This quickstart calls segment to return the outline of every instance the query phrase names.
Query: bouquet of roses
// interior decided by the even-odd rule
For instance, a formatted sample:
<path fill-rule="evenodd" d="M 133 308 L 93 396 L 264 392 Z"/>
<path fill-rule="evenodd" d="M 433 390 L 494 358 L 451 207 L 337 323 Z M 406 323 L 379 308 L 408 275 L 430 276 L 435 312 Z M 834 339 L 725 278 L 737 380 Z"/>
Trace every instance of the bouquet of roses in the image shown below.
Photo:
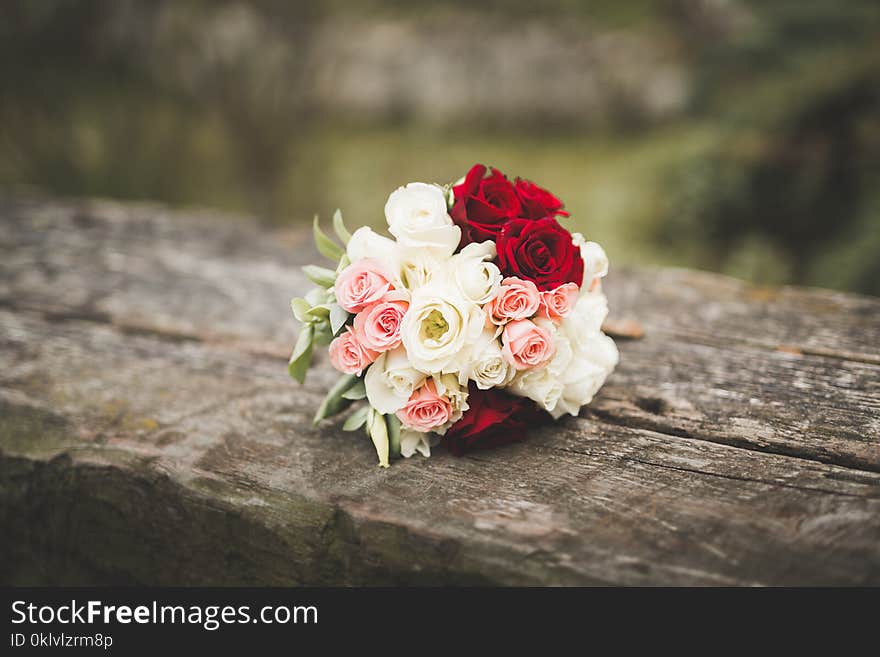
<path fill-rule="evenodd" d="M 346 430 L 364 429 L 376 448 L 380 465 L 387 467 L 392 456 L 430 455 L 431 447 L 442 441 L 454 455 L 522 439 L 528 426 L 567 414 L 575 415 L 590 401 L 618 362 L 615 342 L 600 330 L 608 310 L 600 279 L 607 274 L 608 262 L 602 247 L 560 226 L 559 218 L 568 217 L 559 198 L 533 183 L 519 178 L 512 182 L 498 170 L 475 165 L 463 179 L 449 186 L 413 182 L 392 192 L 384 208 L 391 239 L 363 226 L 350 235 L 338 210 L 333 218 L 334 230 L 344 248 L 325 234 L 315 218 L 314 232 L 318 250 L 336 264 L 334 269 L 306 265 L 304 272 L 318 287 L 291 303 L 294 315 L 303 325 L 289 365 L 290 376 L 303 383 L 315 343 L 329 344 L 329 361 L 343 376 L 325 398 L 316 415 L 315 422 L 359 403 L 342 427 Z"/>

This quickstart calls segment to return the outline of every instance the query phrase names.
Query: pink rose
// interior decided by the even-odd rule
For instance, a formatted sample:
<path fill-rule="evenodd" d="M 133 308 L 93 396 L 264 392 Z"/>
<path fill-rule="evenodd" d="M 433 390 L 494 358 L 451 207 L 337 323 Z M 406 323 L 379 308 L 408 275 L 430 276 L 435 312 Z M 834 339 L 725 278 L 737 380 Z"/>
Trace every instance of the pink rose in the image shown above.
<path fill-rule="evenodd" d="M 554 350 L 551 336 L 548 330 L 527 319 L 510 321 L 505 327 L 502 334 L 502 355 L 515 369 L 520 370 L 533 368 L 543 364 L 553 356 Z"/>
<path fill-rule="evenodd" d="M 378 261 L 371 258 L 363 258 L 351 264 L 342 271 L 337 278 L 335 285 L 335 294 L 338 304 L 348 312 L 355 313 L 362 311 L 365 307 L 380 300 L 392 287 L 389 278 Z"/>
<path fill-rule="evenodd" d="M 362 345 L 367 348 L 379 352 L 387 351 L 396 347 L 401 341 L 400 328 L 403 317 L 408 309 L 409 305 L 405 295 L 399 292 L 389 292 L 379 301 L 368 306 L 354 317 L 354 331 Z"/>
<path fill-rule="evenodd" d="M 378 353 L 364 346 L 349 326 L 346 331 L 332 341 L 329 347 L 329 355 L 332 366 L 339 371 L 348 374 L 355 374 L 360 375 L 362 371 L 378 357 Z"/>
<path fill-rule="evenodd" d="M 559 286 L 552 290 L 541 292 L 541 307 L 539 312 L 539 316 L 550 319 L 557 322 L 571 311 L 577 301 L 579 290 L 578 286 L 574 283 L 569 282 Z"/>
<path fill-rule="evenodd" d="M 490 321 L 495 324 L 501 325 L 508 321 L 526 319 L 533 316 L 538 312 L 541 301 L 541 296 L 536 286 L 533 282 L 513 277 L 509 277 L 504 279 L 495 296 L 489 303 L 487 308 Z"/>
<path fill-rule="evenodd" d="M 437 394 L 433 380 L 429 379 L 424 385 L 413 393 L 405 406 L 396 413 L 402 424 L 407 428 L 422 432 L 427 432 L 437 428 L 448 422 L 452 414 L 452 406 L 449 400 Z"/>

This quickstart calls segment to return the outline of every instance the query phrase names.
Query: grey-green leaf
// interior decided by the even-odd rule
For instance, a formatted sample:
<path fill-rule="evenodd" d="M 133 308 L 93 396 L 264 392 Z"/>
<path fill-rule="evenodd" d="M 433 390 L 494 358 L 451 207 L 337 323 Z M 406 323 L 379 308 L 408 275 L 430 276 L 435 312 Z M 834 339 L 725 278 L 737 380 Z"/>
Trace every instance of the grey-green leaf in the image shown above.
<path fill-rule="evenodd" d="M 348 417 L 342 427 L 344 431 L 355 431 L 364 425 L 367 420 L 369 408 L 368 406 L 363 406 L 352 413 L 352 415 Z"/>
<path fill-rule="evenodd" d="M 343 398 L 351 400 L 358 400 L 366 398 L 366 388 L 363 379 L 359 379 L 357 383 L 344 393 Z"/>
<path fill-rule="evenodd" d="M 341 257 L 336 270 L 337 275 L 347 268 L 351 263 L 350 259 L 346 253 Z"/>
<path fill-rule="evenodd" d="M 311 289 L 304 295 L 304 300 L 309 304 L 310 308 L 324 303 L 326 295 L 326 291 L 324 288 L 316 287 Z"/>
<path fill-rule="evenodd" d="M 329 319 L 331 328 L 333 335 L 337 335 L 339 332 L 349 319 L 349 313 L 336 303 L 330 304 L 330 310 Z"/>
<path fill-rule="evenodd" d="M 388 414 L 384 416 L 386 422 L 389 441 L 389 450 L 391 457 L 400 457 L 400 421 L 395 414 Z"/>
<path fill-rule="evenodd" d="M 314 265 L 306 265 L 301 268 L 307 278 L 317 285 L 326 288 L 332 287 L 335 283 L 336 275 L 334 271 L 326 268 Z"/>
<path fill-rule="evenodd" d="M 315 345 L 329 345 L 333 338 L 330 329 L 329 323 L 325 321 L 313 324 L 315 330 L 314 341 Z"/>
<path fill-rule="evenodd" d="M 319 220 L 316 214 L 313 223 L 313 232 L 316 245 L 319 252 L 326 257 L 334 262 L 338 262 L 344 253 L 344 250 L 322 231 L 319 225 Z"/>
<path fill-rule="evenodd" d="M 343 222 L 341 211 L 338 208 L 333 215 L 333 222 L 334 230 L 337 236 L 344 245 L 347 245 L 352 236 Z"/>
<path fill-rule="evenodd" d="M 306 323 L 301 330 L 289 362 L 288 370 L 291 377 L 301 383 L 305 381 L 306 374 L 311 363 L 312 355 L 314 333 L 314 329 L 312 325 Z"/>
<path fill-rule="evenodd" d="M 314 424 L 341 411 L 351 404 L 351 400 L 345 399 L 342 395 L 357 383 L 358 377 L 353 374 L 347 374 L 342 376 L 328 393 L 321 404 L 313 420 Z"/>
<path fill-rule="evenodd" d="M 367 430 L 376 450 L 380 467 L 389 467 L 389 439 L 387 426 L 383 415 L 373 411 L 370 415 L 367 425 Z"/>
<path fill-rule="evenodd" d="M 330 307 L 328 304 L 319 304 L 310 308 L 304 315 L 308 321 L 312 322 L 329 321 Z"/>
<path fill-rule="evenodd" d="M 291 308 L 295 318 L 302 323 L 307 323 L 311 320 L 306 315 L 312 306 L 304 298 L 295 298 L 291 300 Z"/>

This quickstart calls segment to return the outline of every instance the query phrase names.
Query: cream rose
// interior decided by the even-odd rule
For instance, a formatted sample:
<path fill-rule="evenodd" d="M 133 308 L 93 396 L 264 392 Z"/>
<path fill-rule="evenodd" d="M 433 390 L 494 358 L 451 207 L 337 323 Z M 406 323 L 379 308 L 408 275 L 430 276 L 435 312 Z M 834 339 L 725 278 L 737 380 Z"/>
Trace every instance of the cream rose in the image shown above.
<path fill-rule="evenodd" d="M 597 289 L 600 285 L 601 279 L 607 275 L 609 266 L 609 262 L 606 254 L 603 248 L 596 242 L 587 241 L 581 233 L 573 233 L 572 238 L 575 245 L 579 247 L 584 264 L 584 271 L 582 289 L 583 293 Z"/>
<path fill-rule="evenodd" d="M 435 256 L 434 251 L 419 249 L 408 248 L 399 250 L 397 260 L 394 265 L 395 269 L 396 282 L 403 289 L 411 292 L 432 282 L 444 282 L 447 274 L 446 262 Z"/>
<path fill-rule="evenodd" d="M 564 368 L 550 368 L 558 371 L 558 379 L 562 385 L 562 391 L 555 407 L 547 409 L 555 419 L 564 414 L 577 415 L 581 407 L 589 403 L 616 366 L 619 358 L 617 347 L 612 339 L 599 331 L 584 331 L 578 327 L 568 326 L 569 340 L 572 346 L 572 355 Z M 576 340 L 572 339 L 574 331 L 578 333 Z"/>
<path fill-rule="evenodd" d="M 461 233 L 460 228 L 454 224 L 447 211 L 447 205 L 442 189 L 436 185 L 414 182 L 398 189 L 390 195 L 385 207 L 385 213 L 390 232 L 401 246 L 430 249 L 438 252 L 441 257 L 450 257 L 459 244 Z"/>
<path fill-rule="evenodd" d="M 554 376 L 549 367 L 543 367 L 519 372 L 507 389 L 514 394 L 532 399 L 543 408 L 548 411 L 556 407 L 563 392 L 563 384 Z"/>
<path fill-rule="evenodd" d="M 403 344 L 414 368 L 428 374 L 453 372 L 460 368 L 462 359 L 467 353 L 467 348 L 479 334 L 485 321 L 485 315 L 479 307 L 461 297 L 450 286 L 431 282 L 413 292 L 409 309 L 403 320 L 401 332 Z"/>
<path fill-rule="evenodd" d="M 501 272 L 496 265 L 491 262 L 496 256 L 496 248 L 493 242 L 487 241 L 480 243 L 472 243 L 464 247 L 461 252 L 453 256 L 448 264 L 449 269 L 457 287 L 463 296 L 474 303 L 481 305 L 491 300 L 496 294 L 502 280 Z"/>
<path fill-rule="evenodd" d="M 347 245 L 346 250 L 349 260 L 353 263 L 364 258 L 371 258 L 379 262 L 391 271 L 396 263 L 399 247 L 395 241 L 376 233 L 370 227 L 360 227 L 353 233 Z"/>
<path fill-rule="evenodd" d="M 367 398 L 371 406 L 377 411 L 383 414 L 395 413 L 405 405 L 415 390 L 423 384 L 426 378 L 424 373 L 419 372 L 411 367 L 404 348 L 400 347 L 391 351 L 381 354 L 367 371 L 364 378 Z"/>
<path fill-rule="evenodd" d="M 474 344 L 470 354 L 459 373 L 459 382 L 463 386 L 468 379 L 473 380 L 479 389 L 485 390 L 495 387 L 503 387 L 509 383 L 516 371 L 507 361 L 504 357 L 495 331 L 485 328 Z"/>
<path fill-rule="evenodd" d="M 595 291 L 581 295 L 572 309 L 563 321 L 565 325 L 573 328 L 568 332 L 575 341 L 580 334 L 587 335 L 591 332 L 599 331 L 608 313 L 607 297 L 599 291 Z"/>

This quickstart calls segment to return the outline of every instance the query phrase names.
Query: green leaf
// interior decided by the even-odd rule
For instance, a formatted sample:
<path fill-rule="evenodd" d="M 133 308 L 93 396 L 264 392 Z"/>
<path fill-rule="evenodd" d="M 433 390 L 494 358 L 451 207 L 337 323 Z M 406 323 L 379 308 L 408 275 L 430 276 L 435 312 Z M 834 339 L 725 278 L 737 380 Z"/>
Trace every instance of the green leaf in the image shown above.
<path fill-rule="evenodd" d="M 389 441 L 389 451 L 391 456 L 396 458 L 400 456 L 400 421 L 395 414 L 388 414 L 384 416 L 386 422 Z"/>
<path fill-rule="evenodd" d="M 326 322 L 319 322 L 312 325 L 315 327 L 314 343 L 318 345 L 329 345 L 333 338 L 330 328 L 329 323 L 325 321 Z"/>
<path fill-rule="evenodd" d="M 319 220 L 316 214 L 313 223 L 313 232 L 316 245 L 319 252 L 326 257 L 337 263 L 344 253 L 343 249 L 322 231 L 319 225 Z"/>
<path fill-rule="evenodd" d="M 343 221 L 341 211 L 337 208 L 333 215 L 333 222 L 334 230 L 337 236 L 344 245 L 347 245 L 351 238 L 351 234 L 347 229 Z"/>
<path fill-rule="evenodd" d="M 330 311 L 329 318 L 331 330 L 334 336 L 337 335 L 342 328 L 347 322 L 349 318 L 349 313 L 336 303 L 330 304 Z"/>
<path fill-rule="evenodd" d="M 323 322 L 321 321 L 329 322 L 329 318 L 331 309 L 329 304 L 319 304 L 310 308 L 305 314 L 307 321 L 314 322 Z"/>
<path fill-rule="evenodd" d="M 358 377 L 353 374 L 347 374 L 342 376 L 328 393 L 319 408 L 313 420 L 313 424 L 318 424 L 321 420 L 331 416 L 341 411 L 351 404 L 351 400 L 343 398 L 343 394 L 357 383 Z"/>
<path fill-rule="evenodd" d="M 327 294 L 327 290 L 317 287 L 311 289 L 304 297 L 305 301 L 309 304 L 310 308 L 321 304 L 325 302 Z"/>
<path fill-rule="evenodd" d="M 453 188 L 461 184 L 465 181 L 465 177 L 463 177 L 447 185 L 443 186 L 444 194 L 446 198 L 447 202 L 447 207 L 451 210 L 454 205 L 455 201 L 455 194 Z"/>
<path fill-rule="evenodd" d="M 368 417 L 368 413 L 370 409 L 368 406 L 363 406 L 355 411 L 352 415 L 348 417 L 342 427 L 344 431 L 354 431 L 363 426 L 366 422 Z"/>
<path fill-rule="evenodd" d="M 350 258 L 345 253 L 340 259 L 339 263 L 336 270 L 337 276 L 340 273 L 351 264 Z"/>
<path fill-rule="evenodd" d="M 343 398 L 351 400 L 358 400 L 366 398 L 366 388 L 363 379 L 359 379 L 357 383 L 343 394 Z"/>
<path fill-rule="evenodd" d="M 317 285 L 326 288 L 332 287 L 335 283 L 336 279 L 336 273 L 332 270 L 323 267 L 312 265 L 306 265 L 301 268 L 307 278 Z"/>
<path fill-rule="evenodd" d="M 314 328 L 311 324 L 305 324 L 300 332 L 297 341 L 290 359 L 288 367 L 289 375 L 300 383 L 305 381 L 306 374 L 311 363 L 313 346 Z"/>
<path fill-rule="evenodd" d="M 376 450 L 380 466 L 385 468 L 389 467 L 389 439 L 387 427 L 384 416 L 370 409 L 367 430 Z"/>
<path fill-rule="evenodd" d="M 295 298 L 291 300 L 291 308 L 296 319 L 303 323 L 307 323 L 311 320 L 306 315 L 312 306 L 304 298 Z"/>

